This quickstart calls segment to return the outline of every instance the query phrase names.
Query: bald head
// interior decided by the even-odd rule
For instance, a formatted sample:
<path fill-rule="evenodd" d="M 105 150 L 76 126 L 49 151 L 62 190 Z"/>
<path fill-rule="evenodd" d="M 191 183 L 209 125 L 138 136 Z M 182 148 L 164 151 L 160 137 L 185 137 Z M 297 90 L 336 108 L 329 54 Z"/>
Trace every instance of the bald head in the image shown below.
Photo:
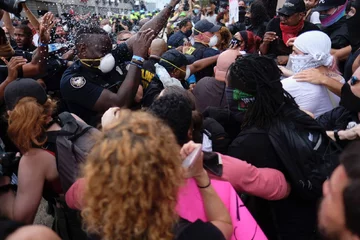
<path fill-rule="evenodd" d="M 20 228 L 5 239 L 7 240 L 60 240 L 60 238 L 50 229 L 44 226 L 37 226 L 34 225 L 30 226 L 25 226 Z"/>
<path fill-rule="evenodd" d="M 155 55 L 160 57 L 161 55 L 167 51 L 167 46 L 166 42 L 162 39 L 154 39 L 151 44 L 150 48 L 149 49 L 149 55 Z"/>

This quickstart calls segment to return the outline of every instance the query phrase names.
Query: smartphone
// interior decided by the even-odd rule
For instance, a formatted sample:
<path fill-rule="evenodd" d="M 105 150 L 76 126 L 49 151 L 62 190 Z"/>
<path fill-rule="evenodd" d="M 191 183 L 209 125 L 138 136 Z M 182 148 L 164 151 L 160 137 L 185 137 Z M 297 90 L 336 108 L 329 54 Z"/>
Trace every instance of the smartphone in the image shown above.
<path fill-rule="evenodd" d="M 195 160 L 198 159 L 202 151 L 202 145 L 200 145 L 200 146 L 194 149 L 191 154 L 188 155 L 183 162 L 182 165 L 185 168 L 187 168 L 194 164 Z"/>

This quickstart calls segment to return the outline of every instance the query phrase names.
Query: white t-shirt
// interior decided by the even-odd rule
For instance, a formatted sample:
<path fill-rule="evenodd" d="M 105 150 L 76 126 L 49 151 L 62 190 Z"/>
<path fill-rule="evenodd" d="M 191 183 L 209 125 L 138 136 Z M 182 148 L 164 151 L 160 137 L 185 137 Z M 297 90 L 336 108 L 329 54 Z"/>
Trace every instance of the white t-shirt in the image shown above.
<path fill-rule="evenodd" d="M 320 17 L 320 16 L 319 12 L 313 12 L 310 17 L 310 22 L 316 25 L 321 24 Z"/>
<path fill-rule="evenodd" d="M 217 15 L 217 14 L 212 15 L 214 16 L 207 16 L 204 18 L 215 25 L 217 25 L 216 21 Z"/>
<path fill-rule="evenodd" d="M 340 98 L 328 90 L 325 86 L 312 84 L 305 82 L 298 82 L 291 77 L 281 80 L 284 89 L 291 95 L 293 96 L 300 109 L 308 111 L 314 114 L 316 118 L 338 106 Z"/>

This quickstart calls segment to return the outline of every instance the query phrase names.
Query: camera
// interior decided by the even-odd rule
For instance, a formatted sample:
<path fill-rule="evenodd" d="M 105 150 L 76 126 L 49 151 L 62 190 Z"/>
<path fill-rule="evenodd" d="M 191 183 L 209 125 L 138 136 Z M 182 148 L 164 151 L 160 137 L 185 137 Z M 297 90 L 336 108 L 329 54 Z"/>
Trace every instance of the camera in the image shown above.
<path fill-rule="evenodd" d="M 16 156 L 16 153 L 14 152 L 4 152 L 0 154 L 0 177 L 3 176 L 12 176 L 12 174 L 17 174 L 19 162 L 21 157 L 20 156 Z"/>

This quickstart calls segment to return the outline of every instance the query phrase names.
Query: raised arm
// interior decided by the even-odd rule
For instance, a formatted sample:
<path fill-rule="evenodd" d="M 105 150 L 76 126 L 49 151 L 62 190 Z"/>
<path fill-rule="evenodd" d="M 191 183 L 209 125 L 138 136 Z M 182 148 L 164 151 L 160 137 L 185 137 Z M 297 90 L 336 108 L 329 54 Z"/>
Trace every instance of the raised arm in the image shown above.
<path fill-rule="evenodd" d="M 22 6 L 24 11 L 30 22 L 33 27 L 37 30 L 40 28 L 40 24 L 38 20 L 35 16 L 30 10 L 25 3 L 22 3 Z"/>
<path fill-rule="evenodd" d="M 151 20 L 146 23 L 140 30 L 141 31 L 148 29 L 152 29 L 154 33 L 156 37 L 165 25 L 167 21 L 170 16 L 172 11 L 175 7 L 178 4 L 179 0 L 171 0 L 171 2 L 157 15 Z M 136 39 L 136 35 L 126 41 L 129 50 L 133 51 L 133 47 L 135 39 Z"/>
<path fill-rule="evenodd" d="M 99 98 L 96 102 L 93 110 L 100 112 L 104 112 L 110 108 L 115 106 L 120 107 L 129 107 L 133 101 L 141 81 L 141 71 L 140 66 L 131 63 L 125 79 L 121 85 L 117 93 L 113 93 L 106 89 L 103 90 Z M 133 50 L 134 55 L 144 58 L 147 53 L 151 43 L 155 36 L 153 31 L 150 29 L 136 33 L 136 37 L 134 43 L 138 47 Z"/>
<path fill-rule="evenodd" d="M 211 181 L 206 171 L 203 167 L 203 154 L 202 151 L 197 160 L 195 160 L 193 165 L 192 165 L 186 170 L 189 178 L 191 175 L 195 180 L 200 192 L 204 206 L 207 220 L 210 222 L 220 230 L 226 239 L 230 239 L 230 237 L 233 231 L 232 223 L 229 212 L 224 204 L 212 186 Z M 186 157 L 199 146 L 201 146 L 200 144 L 196 144 L 191 141 L 184 145 L 181 150 L 181 155 L 184 159 Z"/>
<path fill-rule="evenodd" d="M 40 25 L 40 42 L 39 46 L 30 63 L 23 66 L 23 76 L 26 77 L 33 77 L 38 75 L 46 71 L 46 67 L 48 56 L 48 44 L 50 40 L 50 31 L 54 23 L 54 16 L 51 12 L 47 12 L 44 16 L 42 21 Z"/>
<path fill-rule="evenodd" d="M 14 37 L 14 33 L 15 29 L 13 25 L 12 24 L 11 17 L 10 19 L 10 14 L 7 12 L 3 11 L 3 15 L 2 19 L 4 23 L 5 27 L 6 27 L 9 33 L 12 38 Z"/>

